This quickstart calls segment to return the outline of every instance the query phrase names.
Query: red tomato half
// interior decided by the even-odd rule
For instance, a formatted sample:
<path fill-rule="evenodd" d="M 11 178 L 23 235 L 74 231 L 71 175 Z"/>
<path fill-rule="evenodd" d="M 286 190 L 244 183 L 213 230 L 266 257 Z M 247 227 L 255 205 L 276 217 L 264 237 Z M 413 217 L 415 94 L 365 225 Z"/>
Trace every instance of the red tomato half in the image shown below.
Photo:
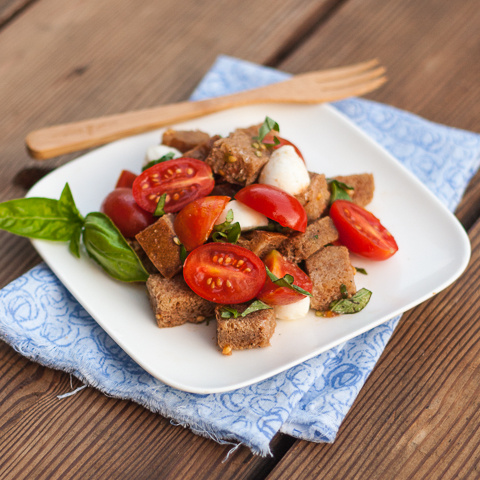
<path fill-rule="evenodd" d="M 179 212 L 175 219 L 174 224 L 175 233 L 188 252 L 193 250 L 206 242 L 214 226 L 215 222 L 223 211 L 226 205 L 231 199 L 227 196 L 210 196 L 198 199 L 190 203 Z"/>
<path fill-rule="evenodd" d="M 155 212 L 160 196 L 167 193 L 164 212 L 178 212 L 186 205 L 196 199 L 208 195 L 214 187 L 213 173 L 210 167 L 202 161 L 191 158 L 180 158 L 163 162 L 150 167 L 139 175 L 133 183 L 133 194 L 136 201 L 142 208 L 150 212 Z"/>
<path fill-rule="evenodd" d="M 305 232 L 307 224 L 307 216 L 304 208 L 297 199 L 283 190 L 275 186 L 259 184 L 253 184 L 243 188 L 235 195 L 235 199 L 275 221 L 284 227 L 288 227 L 301 232 Z"/>
<path fill-rule="evenodd" d="M 125 237 L 132 238 L 151 224 L 155 222 L 155 217 L 150 213 L 142 209 L 135 201 L 133 197 L 131 188 L 117 188 L 108 195 L 103 202 L 100 210 L 109 217 Z"/>
<path fill-rule="evenodd" d="M 132 188 L 134 180 L 138 177 L 137 176 L 136 174 L 127 170 L 122 170 L 122 171 L 117 181 L 115 188 Z"/>
<path fill-rule="evenodd" d="M 284 277 L 287 273 L 294 277 L 294 284 L 311 293 L 313 288 L 313 284 L 307 274 L 301 270 L 298 266 L 287 260 L 276 250 L 272 250 L 264 259 L 265 264 L 273 274 L 280 278 Z M 266 281 L 261 291 L 256 297 L 269 305 L 286 305 L 295 303 L 304 298 L 306 296 L 286 287 L 278 287 L 267 276 Z"/>
<path fill-rule="evenodd" d="M 296 152 L 299 156 L 304 162 L 305 163 L 304 157 L 303 156 L 299 149 L 291 142 L 290 141 L 280 137 L 277 135 L 275 135 L 281 143 L 272 147 L 275 150 L 280 148 L 285 145 L 288 145 L 293 146 Z M 269 144 L 274 144 L 274 139 L 272 134 L 269 134 L 264 137 L 262 143 Z"/>
<path fill-rule="evenodd" d="M 251 251 L 243 247 L 227 243 L 208 243 L 197 248 L 190 253 L 185 262 L 183 272 L 185 280 L 192 290 L 200 296 L 212 302 L 223 304 L 232 304 L 246 302 L 255 298 L 265 282 L 266 272 L 263 262 Z"/>
<path fill-rule="evenodd" d="M 385 260 L 389 258 L 397 252 L 398 247 L 394 238 L 375 216 L 363 208 L 351 202 L 343 200 L 337 200 L 332 205 L 330 209 L 330 215 L 338 231 L 340 242 L 344 245 L 352 252 L 364 257 L 374 260 Z"/>

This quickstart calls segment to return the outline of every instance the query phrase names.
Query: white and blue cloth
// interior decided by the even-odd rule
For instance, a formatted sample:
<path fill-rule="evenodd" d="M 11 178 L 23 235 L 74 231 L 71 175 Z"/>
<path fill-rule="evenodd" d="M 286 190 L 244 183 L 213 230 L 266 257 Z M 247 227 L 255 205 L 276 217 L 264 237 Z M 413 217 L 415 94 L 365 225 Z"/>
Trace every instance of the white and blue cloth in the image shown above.
<path fill-rule="evenodd" d="M 397 317 L 382 325 L 270 379 L 232 392 L 206 395 L 192 394 L 177 390 L 158 381 L 132 361 L 83 309 L 45 264 L 41 264 L 0 290 L 0 337 L 22 355 L 49 367 L 72 373 L 87 385 L 92 386 L 113 397 L 132 400 L 171 419 L 175 423 L 187 426 L 195 433 L 209 437 L 221 443 L 245 444 L 256 454 L 266 455 L 270 453 L 269 444 L 274 435 L 280 431 L 301 439 L 318 442 L 333 442 L 342 422 L 392 334 L 401 317 Z M 384 147 L 433 191 L 450 210 L 455 208 L 480 162 L 480 135 L 435 124 L 394 108 L 369 101 L 354 98 L 335 103 L 335 107 Z M 287 79 L 289 74 L 221 55 L 191 97 L 196 100 L 231 93 Z"/>

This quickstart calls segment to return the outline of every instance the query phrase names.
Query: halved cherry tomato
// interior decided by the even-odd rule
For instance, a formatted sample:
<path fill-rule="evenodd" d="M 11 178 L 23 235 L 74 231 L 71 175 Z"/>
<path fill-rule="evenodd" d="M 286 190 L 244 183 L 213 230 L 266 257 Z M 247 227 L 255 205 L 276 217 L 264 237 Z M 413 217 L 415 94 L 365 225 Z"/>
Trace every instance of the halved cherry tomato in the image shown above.
<path fill-rule="evenodd" d="M 231 199 L 227 196 L 210 196 L 198 199 L 190 203 L 181 210 L 176 217 L 174 223 L 175 232 L 181 242 L 185 247 L 187 251 L 193 250 L 206 242 L 212 230 L 217 219 L 223 211 L 226 205 Z"/>
<path fill-rule="evenodd" d="M 293 146 L 296 152 L 299 156 L 304 162 L 305 163 L 304 157 L 303 156 L 299 149 L 291 142 L 290 141 L 278 136 L 279 135 L 275 135 L 278 139 L 280 142 L 279 144 L 272 147 L 275 150 L 280 148 L 285 145 L 288 145 Z M 262 143 L 267 144 L 274 144 L 274 136 L 271 134 L 269 134 L 264 137 Z"/>
<path fill-rule="evenodd" d="M 275 221 L 284 227 L 288 227 L 301 232 L 305 232 L 307 224 L 307 216 L 304 208 L 297 199 L 283 190 L 275 186 L 260 184 L 253 184 L 243 188 L 235 195 L 235 199 Z"/>
<path fill-rule="evenodd" d="M 301 270 L 298 266 L 287 260 L 276 250 L 273 250 L 264 258 L 264 262 L 271 272 L 279 278 L 283 278 L 287 273 L 294 277 L 294 284 L 311 293 L 313 288 L 313 284 L 307 274 Z M 272 282 L 267 275 L 266 281 L 257 298 L 269 305 L 286 305 L 295 303 L 306 297 L 304 295 L 286 287 L 279 287 Z"/>
<path fill-rule="evenodd" d="M 117 188 L 108 195 L 103 202 L 100 210 L 105 213 L 113 221 L 124 237 L 132 238 L 151 224 L 155 222 L 156 218 L 150 213 L 142 209 L 135 201 L 133 197 L 131 188 Z"/>
<path fill-rule="evenodd" d="M 137 176 L 136 174 L 130 171 L 126 170 L 122 170 L 122 171 L 117 181 L 115 188 L 132 188 L 134 180 L 138 177 Z"/>
<path fill-rule="evenodd" d="M 352 252 L 364 257 L 374 260 L 385 260 L 389 258 L 397 252 L 398 247 L 394 238 L 375 216 L 363 208 L 351 202 L 343 200 L 337 200 L 332 205 L 330 209 L 330 215 L 338 231 L 340 242 L 344 245 Z"/>
<path fill-rule="evenodd" d="M 192 290 L 200 296 L 215 303 L 226 304 L 242 303 L 254 299 L 265 282 L 266 272 L 263 262 L 251 251 L 243 247 L 227 243 L 208 243 L 197 248 L 190 253 L 185 262 L 183 272 L 185 280 Z"/>
<path fill-rule="evenodd" d="M 136 201 L 142 208 L 150 212 L 155 212 L 160 196 L 167 193 L 164 212 L 178 212 L 186 205 L 196 199 L 208 195 L 214 187 L 214 182 L 212 170 L 207 164 L 199 160 L 191 158 L 180 158 L 166 161 L 155 165 L 142 172 L 135 180 L 133 186 L 133 194 Z"/>

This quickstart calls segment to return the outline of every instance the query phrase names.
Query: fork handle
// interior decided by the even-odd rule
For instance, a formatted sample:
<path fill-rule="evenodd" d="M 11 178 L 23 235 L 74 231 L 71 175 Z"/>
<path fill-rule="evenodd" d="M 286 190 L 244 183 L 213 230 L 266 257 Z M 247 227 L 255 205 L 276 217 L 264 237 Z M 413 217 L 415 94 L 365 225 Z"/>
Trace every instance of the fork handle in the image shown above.
<path fill-rule="evenodd" d="M 195 102 L 183 102 L 165 105 L 158 107 L 106 116 L 88 120 L 49 127 L 33 131 L 26 136 L 26 144 L 28 152 L 33 158 L 41 160 L 101 145 L 118 139 L 156 129 L 164 126 L 198 117 L 230 108 L 259 102 L 259 97 L 262 93 L 262 88 Z M 278 101 L 277 97 L 271 98 L 263 93 L 261 99 L 262 103 Z"/>

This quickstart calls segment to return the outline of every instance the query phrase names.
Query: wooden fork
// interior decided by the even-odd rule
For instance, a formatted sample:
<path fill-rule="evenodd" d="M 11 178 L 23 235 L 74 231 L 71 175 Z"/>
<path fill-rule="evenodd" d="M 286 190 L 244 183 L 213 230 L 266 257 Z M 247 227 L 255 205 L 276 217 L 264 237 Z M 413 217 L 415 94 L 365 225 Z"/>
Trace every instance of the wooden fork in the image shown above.
<path fill-rule="evenodd" d="M 100 145 L 131 135 L 137 134 L 229 108 L 258 103 L 293 103 L 306 104 L 327 102 L 364 94 L 375 90 L 386 81 L 385 69 L 378 65 L 377 59 L 350 66 L 313 72 L 297 75 L 286 81 L 226 96 L 193 102 L 189 101 L 77 122 L 49 127 L 31 132 L 26 138 L 26 143 L 29 154 L 34 158 L 40 160 Z"/>

